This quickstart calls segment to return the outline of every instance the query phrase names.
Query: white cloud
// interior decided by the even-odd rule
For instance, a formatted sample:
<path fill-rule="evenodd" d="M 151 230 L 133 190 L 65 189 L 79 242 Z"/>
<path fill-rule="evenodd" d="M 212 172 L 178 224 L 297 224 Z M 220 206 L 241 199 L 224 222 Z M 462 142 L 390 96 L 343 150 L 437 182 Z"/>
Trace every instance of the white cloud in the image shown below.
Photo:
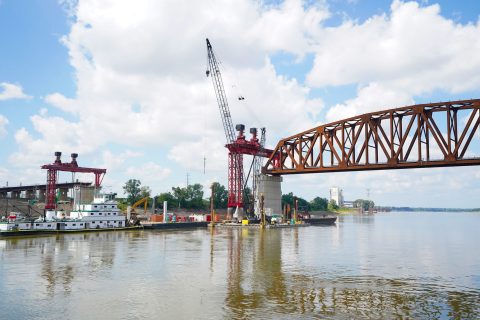
<path fill-rule="evenodd" d="M 210 37 L 216 53 L 222 62 L 224 79 L 234 123 L 243 123 L 248 127 L 267 126 L 267 145 L 273 147 L 280 138 L 294 134 L 315 126 L 324 108 L 326 120 L 331 121 L 357 114 L 415 103 L 412 97 L 438 90 L 454 93 L 477 89 L 480 84 L 480 55 L 474 55 L 480 47 L 479 24 L 462 25 L 442 17 L 438 5 L 420 6 L 414 2 L 394 1 L 388 14 L 374 16 L 362 23 L 346 19 L 339 27 L 323 27 L 330 14 L 323 1 L 313 5 L 297 0 L 288 0 L 275 5 L 263 6 L 261 1 L 240 0 L 233 2 L 214 0 L 206 2 L 185 0 L 170 2 L 149 0 L 125 1 L 62 0 L 73 18 L 69 34 L 62 38 L 75 71 L 76 92 L 70 99 L 57 92 L 46 96 L 44 101 L 70 114 L 65 119 L 42 110 L 31 118 L 34 130 L 19 129 L 14 136 L 19 149 L 10 157 L 11 165 L 39 171 L 37 166 L 50 158 L 53 151 L 75 152 L 107 167 L 110 176 L 118 170 L 122 174 L 137 175 L 145 185 L 159 185 L 158 177 L 170 177 L 175 169 L 162 166 L 171 159 L 181 169 L 203 171 L 203 155 L 207 158 L 207 172 L 225 178 L 227 153 L 224 147 L 225 139 L 211 80 L 205 78 L 206 58 L 205 38 Z M 370 183 L 392 193 L 415 187 L 417 172 L 390 173 L 330 175 L 326 180 L 324 175 L 301 177 L 301 189 L 314 188 L 316 183 L 341 185 Z M 308 75 L 306 85 L 278 74 L 268 55 L 280 52 L 292 54 L 296 63 L 309 53 L 315 54 L 314 64 Z M 309 98 L 311 87 L 333 87 L 346 84 L 356 84 L 357 95 L 333 106 L 324 106 L 323 100 Z M 139 155 L 107 151 L 112 143 L 128 150 L 154 150 L 162 165 L 156 164 Z M 462 181 L 448 178 L 447 174 L 416 181 L 426 186 L 453 185 Z M 130 156 L 138 156 L 138 167 L 132 167 L 127 161 Z M 123 178 L 111 178 L 112 184 L 119 185 Z M 238 101 L 238 95 L 244 96 L 246 100 Z"/>
<path fill-rule="evenodd" d="M 59 93 L 48 94 L 44 99 L 45 101 L 46 102 L 66 112 L 69 112 L 74 113 L 78 111 L 75 104 L 75 100 L 71 99 L 68 98 Z"/>
<path fill-rule="evenodd" d="M 7 168 L 1 167 L 0 168 L 0 186 L 6 186 L 6 181 L 8 181 L 9 177 L 9 170 Z"/>
<path fill-rule="evenodd" d="M 318 4 L 305 8 L 300 0 L 290 0 L 278 6 L 263 8 L 259 2 L 244 0 L 237 1 L 235 5 L 222 1 L 213 1 L 209 4 L 187 1 L 170 3 L 148 0 L 133 2 L 81 0 L 73 10 L 69 1 L 67 6 L 76 14 L 70 33 L 62 39 L 70 54 L 70 62 L 75 69 L 77 92 L 73 98 L 67 98 L 59 93 L 48 94 L 44 101 L 62 110 L 74 114 L 76 118 L 67 120 L 43 112 L 31 118 L 36 132 L 18 131 L 19 152 L 11 157 L 14 162 L 24 164 L 33 157 L 49 154 L 53 148 L 88 154 L 111 143 L 120 143 L 128 147 L 160 146 L 173 149 L 168 154 L 175 154 L 194 140 L 208 137 L 215 140 L 213 153 L 225 153 L 223 130 L 211 80 L 205 77 L 206 59 L 205 36 L 210 37 L 216 53 L 224 57 L 225 82 L 234 121 L 250 126 L 266 126 L 270 143 L 274 145 L 279 138 L 303 128 L 314 125 L 314 117 L 324 105 L 320 99 L 308 100 L 309 89 L 294 80 L 277 75 L 268 57 L 269 52 L 284 50 L 302 57 L 310 44 L 314 28 L 328 16 L 328 11 Z M 246 100 L 241 104 L 234 94 L 233 85 L 241 89 Z M 174 160 L 182 163 L 182 158 L 173 156 Z"/>
<path fill-rule="evenodd" d="M 355 98 L 348 100 L 343 103 L 335 105 L 328 110 L 326 117 L 327 122 L 330 122 L 347 118 L 357 115 L 370 112 L 404 106 L 413 105 L 414 101 L 410 94 L 403 92 L 394 90 L 377 83 L 371 83 L 366 86 L 359 88 L 357 95 Z"/>
<path fill-rule="evenodd" d="M 142 185 L 153 187 L 153 191 L 156 191 L 157 186 L 163 184 L 164 179 L 168 177 L 171 173 L 171 170 L 169 168 L 165 168 L 155 163 L 151 162 L 147 162 L 140 166 L 132 166 L 127 168 L 126 172 L 129 177 L 140 180 L 142 183 Z"/>
<path fill-rule="evenodd" d="M 126 151 L 119 154 L 115 154 L 108 150 L 104 150 L 102 155 L 103 159 L 103 162 L 102 167 L 113 171 L 122 169 L 126 169 L 124 167 L 125 162 L 129 159 L 141 157 L 142 153 L 129 150 L 126 150 Z"/>
<path fill-rule="evenodd" d="M 480 55 L 474 53 L 480 50 L 480 23 L 461 25 L 441 16 L 439 4 L 422 7 L 416 2 L 405 2 L 394 0 L 391 6 L 391 13 L 374 16 L 360 24 L 350 20 L 335 28 L 324 28 L 315 49 L 315 60 L 313 68 L 308 76 L 308 83 L 313 86 L 339 85 L 357 83 L 366 84 L 372 82 L 379 82 L 395 90 L 405 91 L 413 95 L 417 95 L 435 90 L 443 90 L 453 93 L 457 93 L 478 88 L 480 84 Z"/>
<path fill-rule="evenodd" d="M 0 114 L 0 138 L 4 137 L 7 133 L 7 131 L 6 127 L 8 124 L 9 123 L 8 119 L 4 116 Z"/>
<path fill-rule="evenodd" d="M 349 201 L 367 197 L 367 189 L 369 189 L 370 197 L 377 205 L 392 206 L 433 207 L 453 207 L 462 208 L 476 205 L 465 201 L 465 197 L 470 198 L 480 191 L 478 184 L 478 175 L 475 169 L 464 167 L 452 168 L 417 169 L 407 170 L 388 170 L 361 172 L 284 176 L 283 193 L 291 192 L 309 201 L 317 196 L 328 197 L 330 186 L 340 186 L 343 190 L 345 199 Z M 446 188 L 448 193 L 447 200 L 445 193 Z"/>
<path fill-rule="evenodd" d="M 3 83 L 0 83 L 0 101 L 4 100 L 17 99 L 31 99 L 32 97 L 28 95 L 25 94 L 22 87 L 18 85 L 5 82 L 1 82 Z"/>

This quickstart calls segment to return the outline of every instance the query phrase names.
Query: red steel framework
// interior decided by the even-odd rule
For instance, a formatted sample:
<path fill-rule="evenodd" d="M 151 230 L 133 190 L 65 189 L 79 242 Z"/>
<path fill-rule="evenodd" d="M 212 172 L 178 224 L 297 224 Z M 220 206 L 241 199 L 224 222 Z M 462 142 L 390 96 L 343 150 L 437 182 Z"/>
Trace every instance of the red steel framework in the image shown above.
<path fill-rule="evenodd" d="M 76 160 L 79 154 L 73 153 L 71 155 L 72 161 L 69 163 L 61 163 L 61 152 L 55 152 L 55 156 L 56 158 L 54 164 L 47 164 L 40 167 L 43 169 L 47 169 L 46 203 L 45 208 L 47 210 L 51 210 L 55 209 L 56 184 L 58 176 L 58 171 L 71 172 L 90 173 L 94 173 L 95 177 L 95 188 L 98 188 L 101 184 L 103 177 L 106 172 L 106 169 L 93 168 L 79 167 Z"/>
<path fill-rule="evenodd" d="M 229 168 L 228 187 L 229 191 L 228 202 L 228 207 L 243 207 L 244 203 L 243 194 L 244 186 L 243 155 L 251 155 L 257 157 L 261 157 L 268 158 L 273 151 L 269 149 L 265 149 L 261 144 L 257 137 L 257 133 L 256 128 L 251 128 L 249 132 L 253 135 L 250 140 L 246 140 L 244 134 L 244 125 L 237 125 L 238 133 L 237 139 L 232 143 L 226 145 L 226 147 L 229 151 L 228 155 L 229 163 L 228 170 Z"/>
<path fill-rule="evenodd" d="M 370 113 L 323 125 L 284 139 L 280 141 L 264 167 L 263 172 L 274 175 L 329 172 L 436 167 L 480 165 L 480 157 L 475 156 L 475 152 L 480 153 L 480 146 L 472 144 L 476 135 L 478 140 L 480 121 L 480 99 L 422 104 Z"/>
<path fill-rule="evenodd" d="M 251 128 L 250 132 L 252 136 L 251 140 L 246 140 L 244 135 L 245 125 L 239 124 L 234 128 L 232 119 L 224 87 L 219 65 L 212 48 L 210 41 L 206 38 L 208 67 L 206 73 L 207 77 L 211 77 L 214 88 L 225 133 L 227 142 L 226 147 L 228 150 L 228 208 L 244 207 L 244 201 L 243 197 L 244 185 L 243 155 L 252 155 L 258 157 L 269 157 L 273 151 L 265 149 L 257 137 L 257 132 L 256 128 Z M 235 136 L 235 128 L 239 135 Z"/>

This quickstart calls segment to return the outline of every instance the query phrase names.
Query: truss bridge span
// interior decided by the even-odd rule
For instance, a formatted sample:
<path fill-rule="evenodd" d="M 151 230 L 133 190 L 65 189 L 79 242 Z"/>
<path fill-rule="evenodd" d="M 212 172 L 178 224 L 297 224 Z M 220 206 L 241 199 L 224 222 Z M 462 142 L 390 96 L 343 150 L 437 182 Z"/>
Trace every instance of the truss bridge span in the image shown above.
<path fill-rule="evenodd" d="M 369 113 L 323 125 L 280 140 L 263 169 L 264 173 L 274 175 L 371 170 L 459 166 L 480 165 L 480 99 L 444 102 L 415 105 Z"/>

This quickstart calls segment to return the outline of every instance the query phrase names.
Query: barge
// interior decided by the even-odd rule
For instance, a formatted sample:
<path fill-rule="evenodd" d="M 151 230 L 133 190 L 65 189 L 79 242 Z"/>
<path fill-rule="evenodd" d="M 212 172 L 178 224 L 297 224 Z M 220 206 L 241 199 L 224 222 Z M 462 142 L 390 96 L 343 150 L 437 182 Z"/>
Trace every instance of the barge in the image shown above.
<path fill-rule="evenodd" d="M 209 222 L 204 221 L 202 222 L 174 222 L 162 223 L 164 222 L 156 223 L 142 223 L 142 227 L 145 229 L 149 230 L 178 229 L 186 229 L 203 228 L 207 228 Z"/>
<path fill-rule="evenodd" d="M 44 217 L 41 217 L 35 220 L 29 220 L 21 217 L 15 214 L 11 214 L 6 221 L 0 222 L 0 237 L 13 236 L 18 236 L 68 233 L 108 231 L 142 229 L 141 225 L 130 226 L 125 216 L 121 212 L 116 201 L 114 199 L 114 194 L 103 194 L 95 197 L 92 203 L 88 204 L 75 204 L 73 209 L 67 217 L 64 211 L 47 210 Z"/>

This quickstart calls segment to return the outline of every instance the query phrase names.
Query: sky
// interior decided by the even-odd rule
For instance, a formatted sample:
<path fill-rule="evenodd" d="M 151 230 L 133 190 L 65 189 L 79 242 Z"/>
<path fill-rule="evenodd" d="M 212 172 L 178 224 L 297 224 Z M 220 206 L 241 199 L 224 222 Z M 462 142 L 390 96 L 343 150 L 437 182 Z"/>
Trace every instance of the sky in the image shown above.
<path fill-rule="evenodd" d="M 198 1 L 176 0 L 101 1 L 85 0 L 0 0 L 0 186 L 45 183 L 47 174 L 40 166 L 54 161 L 54 151 L 62 151 L 64 162 L 76 151 L 80 166 L 107 168 L 103 184 L 105 189 L 123 194 L 122 187 L 129 178 L 138 179 L 156 194 L 171 191 L 171 187 L 199 183 L 205 186 L 205 198 L 212 181 L 227 184 L 227 153 L 224 147 L 226 141 L 211 80 L 205 77 L 207 62 L 205 38 L 209 38 L 222 66 L 222 74 L 233 120 L 248 127 L 267 127 L 267 147 L 274 148 L 280 139 L 332 121 L 363 113 L 419 103 L 480 98 L 480 1 L 392 1 L 342 0 L 308 1 L 212 0 Z M 446 168 L 315 174 L 284 176 L 282 190 L 310 200 L 317 196 L 328 197 L 330 186 L 342 187 L 346 201 L 369 197 L 378 205 L 429 207 L 480 207 L 480 172 L 478 167 Z M 93 175 L 76 175 L 80 181 L 93 181 Z M 71 181 L 71 175 L 63 172 L 59 181 Z M 251 159 L 246 158 L 245 167 L 249 166 Z"/>

